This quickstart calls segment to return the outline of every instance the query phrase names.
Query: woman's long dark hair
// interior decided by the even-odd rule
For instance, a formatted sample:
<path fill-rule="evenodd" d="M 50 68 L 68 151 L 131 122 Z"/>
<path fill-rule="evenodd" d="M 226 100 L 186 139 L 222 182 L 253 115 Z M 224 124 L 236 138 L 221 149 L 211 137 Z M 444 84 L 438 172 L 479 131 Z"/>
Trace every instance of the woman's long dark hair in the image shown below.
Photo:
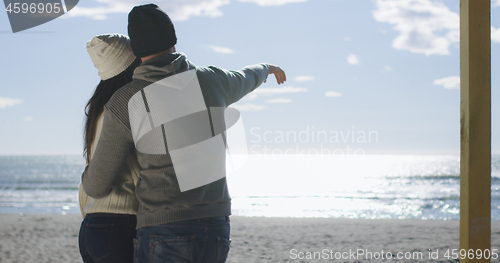
<path fill-rule="evenodd" d="M 133 72 L 137 66 L 141 64 L 141 61 L 138 57 L 126 70 L 114 77 L 100 82 L 97 86 L 93 95 L 88 102 L 85 108 L 85 114 L 86 116 L 84 132 L 84 155 L 86 158 L 87 162 L 90 162 L 91 146 L 96 136 L 97 119 L 103 111 L 105 105 L 116 91 L 125 85 L 132 81 Z"/>

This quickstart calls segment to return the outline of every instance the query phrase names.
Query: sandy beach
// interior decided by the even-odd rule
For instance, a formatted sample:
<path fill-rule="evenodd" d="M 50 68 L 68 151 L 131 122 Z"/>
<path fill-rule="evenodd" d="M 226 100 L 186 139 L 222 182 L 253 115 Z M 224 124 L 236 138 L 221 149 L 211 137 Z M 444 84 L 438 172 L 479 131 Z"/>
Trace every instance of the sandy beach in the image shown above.
<path fill-rule="evenodd" d="M 445 257 L 445 252 L 449 251 L 451 257 L 452 249 L 458 249 L 459 241 L 458 221 L 417 220 L 403 220 L 381 219 L 374 220 L 362 219 L 289 218 L 231 217 L 232 241 L 228 262 L 326 262 L 330 261 L 341 262 L 458 262 Z M 0 263 L 52 262 L 82 262 L 78 250 L 78 232 L 81 220 L 80 215 L 28 214 L 24 215 L 14 214 L 0 214 Z M 494 221 L 492 225 L 492 247 L 500 254 L 500 222 Z M 386 259 L 390 254 L 394 259 Z M 402 259 L 394 260 L 399 255 Z"/>

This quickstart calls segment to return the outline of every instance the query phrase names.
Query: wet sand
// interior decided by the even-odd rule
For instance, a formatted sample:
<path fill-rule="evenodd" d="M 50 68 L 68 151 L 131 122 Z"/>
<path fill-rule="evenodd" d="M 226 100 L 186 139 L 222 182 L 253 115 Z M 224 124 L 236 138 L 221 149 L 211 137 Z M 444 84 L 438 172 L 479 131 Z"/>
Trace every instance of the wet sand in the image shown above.
<path fill-rule="evenodd" d="M 237 217 L 232 216 L 231 221 L 231 247 L 228 262 L 235 263 L 258 262 L 428 262 L 459 262 L 444 257 L 446 250 L 450 253 L 459 246 L 459 221 L 374 219 L 361 219 L 290 218 Z M 57 263 L 82 262 L 78 249 L 78 233 L 81 221 L 81 215 L 28 214 L 24 215 L 14 214 L 0 214 L 0 263 L 15 262 L 46 262 Z M 491 247 L 500 253 L 500 222 L 493 221 Z M 398 260 L 387 259 L 388 255 L 404 257 Z"/>

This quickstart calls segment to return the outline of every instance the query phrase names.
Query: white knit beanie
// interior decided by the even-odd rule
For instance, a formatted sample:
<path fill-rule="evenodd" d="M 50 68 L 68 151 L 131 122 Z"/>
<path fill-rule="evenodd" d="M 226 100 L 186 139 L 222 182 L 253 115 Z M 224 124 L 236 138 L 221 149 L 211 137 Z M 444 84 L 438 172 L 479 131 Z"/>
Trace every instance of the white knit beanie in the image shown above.
<path fill-rule="evenodd" d="M 98 73 L 102 80 L 107 80 L 119 74 L 128 68 L 133 63 L 136 58 L 131 49 L 130 40 L 127 36 L 120 34 L 104 34 L 93 37 L 92 40 L 87 42 L 86 45 L 87 50 L 96 68 L 98 69 L 99 73 Z"/>

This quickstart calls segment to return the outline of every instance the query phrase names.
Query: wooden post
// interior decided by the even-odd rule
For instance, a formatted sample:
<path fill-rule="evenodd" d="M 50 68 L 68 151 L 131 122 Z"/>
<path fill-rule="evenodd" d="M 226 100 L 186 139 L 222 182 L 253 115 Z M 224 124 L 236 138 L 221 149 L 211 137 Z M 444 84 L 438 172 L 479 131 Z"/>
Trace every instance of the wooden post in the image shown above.
<path fill-rule="evenodd" d="M 469 258 L 470 254 L 459 262 L 491 262 L 487 259 L 478 259 L 477 252 L 479 248 L 484 256 L 485 250 L 491 249 L 491 115 L 491 43 L 490 20 L 490 0 L 460 0 L 460 57 L 461 91 L 461 136 L 460 177 L 460 248 L 468 252 L 472 248 L 474 256 Z"/>

